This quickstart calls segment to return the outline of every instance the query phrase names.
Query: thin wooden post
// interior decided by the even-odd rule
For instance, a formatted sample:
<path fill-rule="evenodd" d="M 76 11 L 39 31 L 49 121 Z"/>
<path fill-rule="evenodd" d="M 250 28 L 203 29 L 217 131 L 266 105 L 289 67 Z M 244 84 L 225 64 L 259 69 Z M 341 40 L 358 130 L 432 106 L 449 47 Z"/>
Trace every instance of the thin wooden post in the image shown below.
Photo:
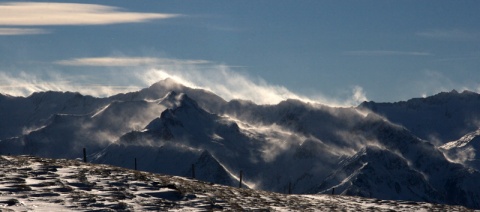
<path fill-rule="evenodd" d="M 192 164 L 192 178 L 195 179 L 195 166 L 196 165 Z"/>
<path fill-rule="evenodd" d="M 243 172 L 241 169 L 239 179 L 239 188 L 242 188 L 242 182 L 243 178 L 242 180 L 243 176 Z"/>
<path fill-rule="evenodd" d="M 288 194 L 291 194 L 292 193 L 291 186 L 291 182 L 289 182 L 288 190 Z"/>
<path fill-rule="evenodd" d="M 137 169 L 137 158 L 134 159 L 134 165 L 136 171 Z"/>
<path fill-rule="evenodd" d="M 83 160 L 86 164 L 87 161 L 86 150 L 86 148 L 83 148 Z"/>
<path fill-rule="evenodd" d="M 332 195 L 336 194 L 335 193 L 335 188 L 332 188 Z"/>

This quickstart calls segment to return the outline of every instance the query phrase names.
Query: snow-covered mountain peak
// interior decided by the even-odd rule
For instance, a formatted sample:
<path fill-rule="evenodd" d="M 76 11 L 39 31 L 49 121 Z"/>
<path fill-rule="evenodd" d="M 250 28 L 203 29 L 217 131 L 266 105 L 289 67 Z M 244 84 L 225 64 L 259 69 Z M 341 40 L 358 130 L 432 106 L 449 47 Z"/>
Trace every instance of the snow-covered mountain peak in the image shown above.
<path fill-rule="evenodd" d="M 176 109 L 177 107 L 181 107 L 182 105 L 187 106 L 189 105 L 194 106 L 198 106 L 198 105 L 194 100 L 189 97 L 184 93 L 179 93 L 175 91 L 170 91 L 162 98 L 158 101 L 160 105 L 161 104 L 164 105 L 169 108 L 172 109 Z"/>
<path fill-rule="evenodd" d="M 185 128 L 198 128 L 191 131 L 201 132 L 202 128 L 200 127 L 211 126 L 217 117 L 217 116 L 208 112 L 203 109 L 192 99 L 183 93 L 170 92 L 170 95 L 167 95 L 161 103 L 171 107 L 163 111 L 159 117 L 151 121 L 145 128 L 148 132 L 153 133 L 158 137 L 168 140 L 175 138 L 173 131 L 178 128 L 185 130 Z"/>
<path fill-rule="evenodd" d="M 148 88 L 151 89 L 162 89 L 166 88 L 170 90 L 174 90 L 185 88 L 185 86 L 179 83 L 173 79 L 171 78 L 167 78 L 163 80 L 161 80 L 153 84 Z"/>
<path fill-rule="evenodd" d="M 192 108 L 199 109 L 199 106 L 196 101 L 192 99 L 184 93 L 179 93 L 181 94 L 178 94 L 176 99 L 178 103 L 178 107 L 188 107 Z"/>
<path fill-rule="evenodd" d="M 450 160 L 466 165 L 468 167 L 473 168 L 480 171 L 480 154 L 477 153 L 480 151 L 480 129 L 473 132 L 469 133 L 457 140 L 449 142 L 439 147 Z"/>
<path fill-rule="evenodd" d="M 160 101 L 173 101 L 177 100 L 178 94 L 176 91 L 171 91 L 167 93 Z"/>
<path fill-rule="evenodd" d="M 132 92 L 123 94 L 119 94 L 109 97 L 110 99 L 115 100 L 127 101 L 138 100 L 148 100 L 153 101 L 158 100 L 164 98 L 168 96 L 175 97 L 177 94 L 182 93 L 186 94 L 197 102 L 199 106 L 208 111 L 217 111 L 226 104 L 227 102 L 217 95 L 209 91 L 202 89 L 196 89 L 188 87 L 178 83 L 172 79 L 168 78 L 153 84 L 149 87 L 136 92 Z M 172 91 L 175 92 L 169 95 Z"/>
<path fill-rule="evenodd" d="M 168 108 L 167 110 L 163 112 L 161 117 L 167 115 L 165 114 L 181 113 L 185 112 L 190 114 L 192 115 L 209 114 L 209 113 L 199 106 L 197 102 L 189 97 L 187 94 L 183 93 L 178 93 L 174 91 L 170 91 L 166 96 L 166 97 L 162 99 L 160 104 L 164 105 Z M 183 112 L 178 112 L 181 111 Z"/>
<path fill-rule="evenodd" d="M 457 140 L 449 142 L 439 147 L 440 148 L 447 150 L 449 150 L 453 148 L 458 148 L 463 147 L 469 144 L 477 146 L 480 145 L 480 129 L 473 132 L 469 133 Z"/>

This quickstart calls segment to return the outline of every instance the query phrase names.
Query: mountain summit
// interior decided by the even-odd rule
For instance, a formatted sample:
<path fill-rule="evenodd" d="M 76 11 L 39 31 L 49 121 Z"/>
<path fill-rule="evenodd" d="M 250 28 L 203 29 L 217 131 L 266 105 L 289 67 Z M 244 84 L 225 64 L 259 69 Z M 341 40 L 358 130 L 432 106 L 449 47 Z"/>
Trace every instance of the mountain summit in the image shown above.
<path fill-rule="evenodd" d="M 178 83 L 174 80 L 170 78 L 165 79 L 153 84 L 148 88 L 143 89 L 139 91 L 123 94 L 118 94 L 110 97 L 110 99 L 115 100 L 125 101 L 140 100 L 156 100 L 165 97 L 169 92 L 173 91 L 176 93 L 184 93 L 190 96 L 197 101 L 199 105 L 205 109 L 210 110 L 217 110 L 225 104 L 227 104 L 225 100 L 213 93 L 202 89 L 196 89 L 190 88 Z"/>

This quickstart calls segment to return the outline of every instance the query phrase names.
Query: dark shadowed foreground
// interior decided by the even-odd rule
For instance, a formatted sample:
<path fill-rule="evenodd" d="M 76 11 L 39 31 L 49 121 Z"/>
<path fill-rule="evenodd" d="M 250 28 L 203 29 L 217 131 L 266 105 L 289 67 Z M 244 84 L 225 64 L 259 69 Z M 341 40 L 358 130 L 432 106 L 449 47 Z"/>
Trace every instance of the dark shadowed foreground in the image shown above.
<path fill-rule="evenodd" d="M 74 160 L 40 158 L 29 156 L 0 156 L 0 211 L 68 211 L 72 210 L 91 211 L 134 211 L 157 210 L 182 211 L 241 210 L 280 211 L 330 211 L 335 210 L 356 211 L 363 210 L 386 211 L 469 211 L 464 207 L 415 202 L 382 200 L 350 196 L 332 195 L 290 195 L 218 185 L 180 177 L 154 174 L 105 165 L 89 164 Z"/>

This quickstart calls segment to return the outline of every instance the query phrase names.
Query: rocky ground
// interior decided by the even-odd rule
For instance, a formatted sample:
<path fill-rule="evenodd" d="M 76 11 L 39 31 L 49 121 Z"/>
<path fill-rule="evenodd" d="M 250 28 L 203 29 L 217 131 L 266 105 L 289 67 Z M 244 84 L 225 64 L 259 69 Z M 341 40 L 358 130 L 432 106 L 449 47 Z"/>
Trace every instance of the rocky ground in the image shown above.
<path fill-rule="evenodd" d="M 53 159 L 40 158 L 29 156 L 0 156 L 0 211 L 147 211 L 151 210 L 160 211 L 207 211 L 218 210 L 241 211 L 470 211 L 465 207 L 416 202 L 383 200 L 337 195 L 289 195 L 242 188 L 236 188 L 208 183 L 181 177 L 155 174 L 105 165 L 85 163 L 75 160 Z"/>

